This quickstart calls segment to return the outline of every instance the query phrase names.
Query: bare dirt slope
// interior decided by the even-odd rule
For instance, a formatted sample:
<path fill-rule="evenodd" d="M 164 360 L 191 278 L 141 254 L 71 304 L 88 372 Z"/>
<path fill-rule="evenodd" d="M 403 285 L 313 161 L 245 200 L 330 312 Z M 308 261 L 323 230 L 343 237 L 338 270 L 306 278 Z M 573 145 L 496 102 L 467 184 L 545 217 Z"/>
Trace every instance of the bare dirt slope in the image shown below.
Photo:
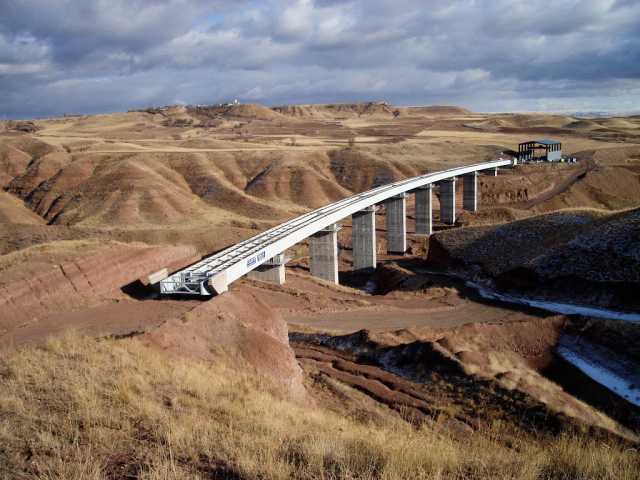
<path fill-rule="evenodd" d="M 0 135 L 1 182 L 6 191 L 20 199 L 49 224 L 104 228 L 196 228 L 206 224 L 221 229 L 233 222 L 249 226 L 256 221 L 261 227 L 372 186 L 430 170 L 493 158 L 502 152 L 515 149 L 518 141 L 539 133 L 537 128 L 555 129 L 578 120 L 544 115 L 491 116 L 471 113 L 456 107 L 424 107 L 398 108 L 382 103 L 289 106 L 272 109 L 258 105 L 236 105 L 224 107 L 171 107 L 138 112 L 36 121 L 37 132 L 6 131 Z M 540 209 L 584 205 L 619 209 L 637 200 L 633 178 L 637 178 L 638 148 L 633 146 L 638 132 L 634 119 L 610 121 L 609 128 L 620 128 L 615 140 L 604 139 L 588 130 L 564 127 L 557 135 L 567 151 L 585 159 L 592 158 L 599 168 L 564 196 L 554 194 Z M 570 169 L 545 173 L 545 167 L 542 172 L 526 171 L 509 185 L 493 187 L 482 192 L 485 203 L 528 202 L 546 189 L 546 183 L 558 173 L 571 178 L 580 175 Z M 469 127 L 469 117 L 477 123 L 494 121 L 503 126 L 489 132 Z"/>
<path fill-rule="evenodd" d="M 65 251 L 70 262 L 83 262 L 86 254 L 102 255 L 82 245 L 131 245 L 132 250 L 122 258 L 123 270 L 134 264 L 138 244 L 172 246 L 196 258 L 243 239 L 295 215 L 359 191 L 424 172 L 489 159 L 514 149 L 520 140 L 546 132 L 562 140 L 567 152 L 581 159 L 577 165 L 527 166 L 480 178 L 482 210 L 477 214 L 461 213 L 461 224 L 489 224 L 524 218 L 562 206 L 594 206 L 605 209 L 628 208 L 640 201 L 640 174 L 637 119 L 602 119 L 583 121 L 566 117 L 538 115 L 486 115 L 446 106 L 397 108 L 382 102 L 354 104 L 285 106 L 272 109 L 255 104 L 214 107 L 166 107 L 134 112 L 37 120 L 27 130 L 6 122 L 0 136 L 1 193 L 0 210 L 0 260 L 19 252 L 22 260 L 10 272 L 20 283 L 4 301 L 20 305 L 25 317 L 37 315 L 21 303 L 28 297 L 50 296 L 47 313 L 56 313 L 55 302 L 75 304 L 75 293 L 68 298 L 55 292 L 24 286 L 44 276 L 62 274 L 58 260 L 43 264 L 34 251 Z M 428 311 L 448 323 L 447 309 L 455 308 L 456 297 L 436 290 L 425 295 L 436 302 L 396 316 L 400 323 Z M 134 276 L 114 273 L 117 282 L 95 280 L 97 287 L 121 288 L 153 268 L 169 266 L 160 251 L 152 249 Z M 344 270 L 350 269 L 348 218 L 341 240 Z M 413 253 L 427 252 L 424 239 L 410 238 Z M 413 229 L 413 205 L 410 199 L 408 226 Z M 376 321 L 382 326 L 390 319 L 380 312 Z M 615 137 L 602 137 L 605 124 L 608 132 L 616 131 Z M 381 255 L 386 247 L 381 233 L 379 245 Z M 304 254 L 299 260 L 300 269 L 306 268 Z M 384 231 L 384 217 L 380 215 L 378 227 Z M 345 313 L 336 313 L 333 323 Z"/>
<path fill-rule="evenodd" d="M 640 209 L 612 212 L 600 210 L 580 209 L 564 210 L 520 220 L 503 225 L 481 226 L 436 233 L 431 240 L 428 263 L 445 265 L 457 262 L 464 266 L 478 265 L 486 275 L 497 280 L 498 284 L 506 288 L 535 288 L 545 284 L 551 285 L 555 282 L 570 284 L 561 291 L 565 294 L 569 286 L 581 285 L 585 298 L 594 293 L 585 287 L 588 283 L 610 289 L 610 296 L 604 295 L 596 302 L 619 307 L 637 306 L 631 293 L 638 288 L 640 267 L 639 263 L 640 229 L 639 219 Z M 576 301 L 583 296 L 577 291 L 573 296 Z"/>
<path fill-rule="evenodd" d="M 193 247 L 151 247 L 141 244 L 123 244 L 115 242 L 79 241 L 59 241 L 32 247 L 5 255 L 0 256 L 0 270 L 2 277 L 0 284 L 0 330 L 2 334 L 1 344 L 6 346 L 41 340 L 49 334 L 58 333 L 67 328 L 89 329 L 94 333 L 127 333 L 137 330 L 142 309 L 137 308 L 131 298 L 123 293 L 126 286 L 165 266 L 177 267 L 194 262 L 197 258 Z M 142 316 L 157 322 L 159 310 L 155 309 Z"/>
<path fill-rule="evenodd" d="M 332 286 L 309 277 L 306 245 L 296 247 L 286 286 L 274 287 L 242 279 L 227 296 L 207 301 L 156 298 L 139 280 L 164 267 L 170 270 L 253 235 L 288 218 L 346 196 L 408 176 L 509 155 L 520 141 L 544 135 L 561 140 L 567 152 L 581 159 L 577 165 L 532 165 L 481 176 L 481 212 L 461 214 L 460 223 L 491 233 L 491 224 L 519 220 L 544 231 L 558 229 L 535 215 L 562 207 L 596 207 L 603 211 L 584 222 L 622 232 L 624 223 L 615 224 L 610 210 L 635 207 L 640 203 L 639 119 L 582 119 L 543 115 L 484 115 L 451 106 L 399 107 L 375 103 L 268 108 L 257 105 L 206 107 L 168 107 L 116 114 L 35 120 L 24 128 L 5 123 L 0 131 L 0 307 L 0 347 L 7 352 L 22 344 L 40 343 L 71 328 L 95 336 L 134 336 L 153 351 L 209 364 L 219 363 L 275 381 L 274 389 L 299 402 L 344 403 L 355 418 L 407 420 L 401 416 L 410 409 L 424 422 L 440 414 L 449 421 L 447 430 L 463 436 L 489 427 L 493 421 L 521 416 L 528 421 L 509 424 L 516 430 L 553 417 L 552 427 L 589 428 L 630 439 L 622 418 L 613 419 L 545 381 L 539 368 L 563 321 L 534 311 L 487 304 L 458 282 L 424 273 L 420 256 L 436 243 L 411 235 L 411 259 L 384 256 L 384 213 L 378 217 L 380 260 L 386 263 L 371 279 L 351 274 L 349 218 L 340 236 L 342 286 Z M 368 334 L 348 338 L 375 342 L 410 369 L 390 372 L 389 366 L 355 352 L 332 353 L 336 345 L 297 346 L 301 370 L 288 343 L 286 321 L 299 332 L 342 337 L 366 328 Z M 413 234 L 413 202 L 409 199 L 408 229 Z M 427 388 L 414 385 L 426 381 L 433 372 L 433 384 Z M 491 339 L 500 339 L 497 352 L 490 353 Z M 578 236 L 546 245 L 559 248 Z M 449 227 L 436 222 L 436 229 L 446 236 Z M 373 291 L 363 291 L 369 279 L 373 281 Z M 546 266 L 532 262 L 533 271 Z"/>
<path fill-rule="evenodd" d="M 0 191 L 0 224 L 12 224 L 45 225 L 46 221 L 31 210 L 19 199 L 4 191 Z"/>
<path fill-rule="evenodd" d="M 417 328 L 393 332 L 375 333 L 363 330 L 350 335 L 334 336 L 316 333 L 293 334 L 294 348 L 304 368 L 313 378 L 312 391 L 332 404 L 330 397 L 342 395 L 342 403 L 333 403 L 333 409 L 363 414 L 363 401 L 356 391 L 414 421 L 437 417 L 464 435 L 493 422 L 502 422 L 512 432 L 526 430 L 563 431 L 571 425 L 592 426 L 597 430 L 614 432 L 632 440 L 640 426 L 635 416 L 639 412 L 592 382 L 582 379 L 582 391 L 573 388 L 569 393 L 564 387 L 577 372 L 567 370 L 562 376 L 546 377 L 551 369 L 558 370 L 558 362 L 553 352 L 566 322 L 562 317 L 504 324 L 500 323 L 475 323 L 452 329 Z M 598 390 L 599 397 L 593 406 L 594 397 L 586 394 L 590 388 Z"/>

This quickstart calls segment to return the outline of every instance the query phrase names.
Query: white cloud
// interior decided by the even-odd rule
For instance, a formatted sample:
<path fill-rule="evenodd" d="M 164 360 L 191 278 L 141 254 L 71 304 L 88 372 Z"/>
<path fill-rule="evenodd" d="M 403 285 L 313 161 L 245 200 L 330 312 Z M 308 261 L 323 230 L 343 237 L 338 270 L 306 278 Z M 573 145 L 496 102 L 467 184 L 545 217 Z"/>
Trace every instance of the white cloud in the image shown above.
<path fill-rule="evenodd" d="M 551 3 L 540 0 L 499 0 L 488 2 L 465 0 L 314 0 L 212 1 L 202 0 L 102 0 L 94 1 L 0 0 L 0 112 L 8 116 L 42 115 L 74 111 L 122 110 L 150 103 L 171 103 L 177 99 L 198 104 L 236 98 L 267 103 L 343 101 L 385 98 L 393 102 L 409 104 L 458 103 L 480 110 L 569 109 L 628 109 L 630 104 L 640 105 L 640 32 L 637 27 L 640 3 L 627 0 L 561 0 Z"/>

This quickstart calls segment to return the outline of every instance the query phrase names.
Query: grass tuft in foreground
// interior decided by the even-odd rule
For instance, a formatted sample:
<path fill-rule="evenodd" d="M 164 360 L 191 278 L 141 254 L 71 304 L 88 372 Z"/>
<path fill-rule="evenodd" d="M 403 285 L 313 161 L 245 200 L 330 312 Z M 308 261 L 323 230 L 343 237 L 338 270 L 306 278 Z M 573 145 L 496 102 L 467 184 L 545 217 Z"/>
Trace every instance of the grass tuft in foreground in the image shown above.
<path fill-rule="evenodd" d="M 155 479 L 238 478 L 339 478 L 386 479 L 402 478 L 555 479 L 638 479 L 640 460 L 639 452 L 568 435 L 549 441 L 537 441 L 524 437 L 509 449 L 497 441 L 500 432 L 479 432 L 462 442 L 426 426 L 417 430 L 398 420 L 384 425 L 364 425 L 318 408 L 292 404 L 271 394 L 269 383 L 221 366 L 168 357 L 134 339 L 100 341 L 68 334 L 41 347 L 28 347 L 0 356 L 0 474 L 1 478 L 84 479 L 125 478 Z"/>

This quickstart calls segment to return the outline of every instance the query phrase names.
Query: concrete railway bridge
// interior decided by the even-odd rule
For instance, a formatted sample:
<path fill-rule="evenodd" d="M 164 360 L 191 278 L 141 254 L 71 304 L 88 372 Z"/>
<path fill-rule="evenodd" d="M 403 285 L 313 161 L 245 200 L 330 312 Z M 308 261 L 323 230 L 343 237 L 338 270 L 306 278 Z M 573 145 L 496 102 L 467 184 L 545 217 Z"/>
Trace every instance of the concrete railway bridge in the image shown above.
<path fill-rule="evenodd" d="M 415 194 L 415 209 L 416 235 L 428 235 L 432 234 L 432 189 L 434 184 L 440 185 L 440 218 L 443 223 L 454 224 L 456 219 L 456 184 L 458 176 L 462 178 L 463 190 L 463 209 L 475 212 L 478 207 L 478 172 L 488 171 L 496 175 L 499 168 L 515 165 L 516 161 L 500 159 L 426 174 L 402 180 L 362 192 L 306 213 L 228 248 L 170 275 L 165 271 L 157 273 L 152 281 L 159 282 L 161 294 L 211 295 L 224 293 L 232 282 L 248 274 L 250 278 L 282 284 L 285 279 L 285 250 L 306 239 L 310 238 L 310 269 L 313 276 L 338 284 L 338 250 L 337 233 L 340 228 L 337 222 L 346 217 L 352 216 L 353 270 L 376 269 L 376 229 L 375 219 L 376 205 L 384 203 L 386 211 L 386 228 L 387 252 L 397 254 L 405 253 L 407 246 L 406 219 L 406 194 Z"/>

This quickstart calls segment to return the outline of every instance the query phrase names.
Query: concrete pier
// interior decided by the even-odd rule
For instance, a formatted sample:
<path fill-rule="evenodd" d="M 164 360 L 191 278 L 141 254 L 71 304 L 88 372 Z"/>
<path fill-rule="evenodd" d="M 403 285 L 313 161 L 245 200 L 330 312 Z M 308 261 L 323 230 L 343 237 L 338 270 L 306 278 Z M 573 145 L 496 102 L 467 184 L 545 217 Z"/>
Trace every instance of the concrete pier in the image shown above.
<path fill-rule="evenodd" d="M 385 201 L 386 213 L 387 249 L 387 253 L 403 254 L 407 251 L 406 228 L 406 194 L 402 193 Z"/>
<path fill-rule="evenodd" d="M 263 264 L 254 269 L 247 274 L 248 278 L 259 281 L 281 285 L 285 283 L 285 265 L 287 260 L 285 257 L 284 252 L 275 256 Z"/>
<path fill-rule="evenodd" d="M 442 223 L 449 224 L 454 224 L 456 220 L 456 210 L 455 206 L 456 198 L 456 180 L 455 177 L 440 182 L 440 219 Z"/>
<path fill-rule="evenodd" d="M 478 172 L 473 172 L 463 176 L 463 209 L 472 212 L 476 212 L 478 207 L 477 198 L 477 186 Z"/>
<path fill-rule="evenodd" d="M 310 237 L 310 271 L 313 276 L 338 284 L 339 283 L 338 274 L 338 256 L 337 233 L 341 228 L 338 224 L 333 224 L 326 228 L 317 232 Z"/>
<path fill-rule="evenodd" d="M 353 270 L 364 270 L 375 269 L 377 261 L 376 248 L 376 239 L 375 206 L 371 206 L 352 215 L 352 242 L 353 264 Z"/>
<path fill-rule="evenodd" d="M 432 224 L 432 184 L 429 184 L 419 189 L 415 190 L 415 233 L 418 235 L 431 235 L 433 231 Z"/>
<path fill-rule="evenodd" d="M 494 172 L 494 176 L 497 177 L 498 175 L 499 168 L 497 167 L 495 167 Z"/>

